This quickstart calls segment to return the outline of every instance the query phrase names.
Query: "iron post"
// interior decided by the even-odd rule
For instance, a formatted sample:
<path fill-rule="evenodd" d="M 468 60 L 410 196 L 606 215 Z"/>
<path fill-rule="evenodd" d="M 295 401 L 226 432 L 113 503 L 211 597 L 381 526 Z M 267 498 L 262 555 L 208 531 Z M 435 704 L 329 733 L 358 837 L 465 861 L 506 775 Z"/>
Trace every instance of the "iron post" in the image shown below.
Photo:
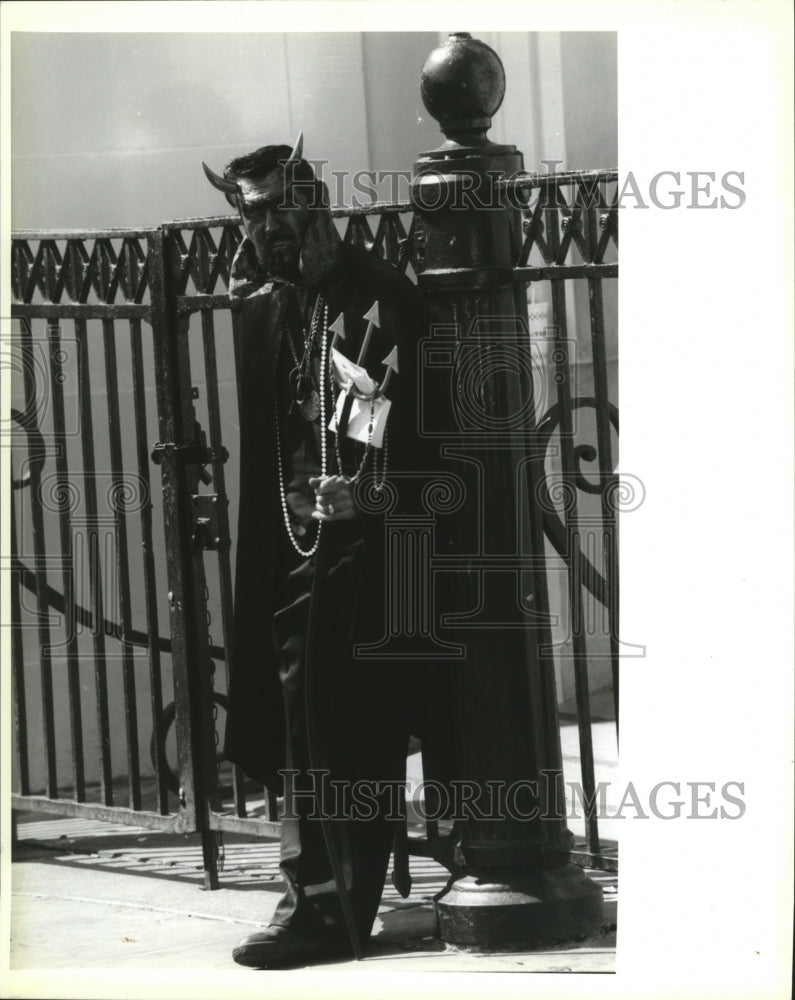
<path fill-rule="evenodd" d="M 434 324 L 427 357 L 449 357 L 448 392 L 424 369 L 422 413 L 440 434 L 440 465 L 467 482 L 468 500 L 438 528 L 447 571 L 444 596 L 445 622 L 467 651 L 456 672 L 455 694 L 459 721 L 460 789 L 468 789 L 455 808 L 459 809 L 457 856 L 462 869 L 436 904 L 440 931 L 444 942 L 469 949 L 525 948 L 587 934 L 601 925 L 602 890 L 570 861 L 571 836 L 566 827 L 554 668 L 550 652 L 542 520 L 535 485 L 543 470 L 543 455 L 536 440 L 525 284 L 513 278 L 522 242 L 520 207 L 506 199 L 501 180 L 523 171 L 523 156 L 513 145 L 494 145 L 486 135 L 506 89 L 504 71 L 496 52 L 466 33 L 455 33 L 429 56 L 421 76 L 422 98 L 447 139 L 439 148 L 419 155 L 414 171 L 411 200 L 424 232 L 425 267 L 418 279 L 431 304 Z"/>

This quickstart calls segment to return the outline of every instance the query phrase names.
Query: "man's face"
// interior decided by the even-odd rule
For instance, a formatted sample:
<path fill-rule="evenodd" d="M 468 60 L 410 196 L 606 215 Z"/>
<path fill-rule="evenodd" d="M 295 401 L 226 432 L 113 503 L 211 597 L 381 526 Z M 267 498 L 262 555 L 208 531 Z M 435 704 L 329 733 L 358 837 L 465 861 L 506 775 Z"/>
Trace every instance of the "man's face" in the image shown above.
<path fill-rule="evenodd" d="M 243 196 L 242 219 L 246 233 L 253 242 L 258 260 L 270 275 L 296 281 L 300 277 L 299 267 L 300 255 L 309 220 L 309 209 L 303 194 L 286 188 L 283 173 L 279 167 L 260 178 L 254 180 L 242 178 L 239 183 Z"/>

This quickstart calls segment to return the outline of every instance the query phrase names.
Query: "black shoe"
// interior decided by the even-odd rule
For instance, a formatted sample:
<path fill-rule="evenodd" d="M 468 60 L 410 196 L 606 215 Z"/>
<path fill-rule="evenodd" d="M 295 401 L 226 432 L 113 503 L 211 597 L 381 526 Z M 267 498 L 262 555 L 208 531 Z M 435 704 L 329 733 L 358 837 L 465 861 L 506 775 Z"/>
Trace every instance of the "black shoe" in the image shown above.
<path fill-rule="evenodd" d="M 241 965 L 253 968 L 286 968 L 323 962 L 339 958 L 351 958 L 350 948 L 341 943 L 306 937 L 296 932 L 280 926 L 273 926 L 261 931 L 256 932 L 241 940 L 235 947 L 232 954 L 234 961 Z"/>

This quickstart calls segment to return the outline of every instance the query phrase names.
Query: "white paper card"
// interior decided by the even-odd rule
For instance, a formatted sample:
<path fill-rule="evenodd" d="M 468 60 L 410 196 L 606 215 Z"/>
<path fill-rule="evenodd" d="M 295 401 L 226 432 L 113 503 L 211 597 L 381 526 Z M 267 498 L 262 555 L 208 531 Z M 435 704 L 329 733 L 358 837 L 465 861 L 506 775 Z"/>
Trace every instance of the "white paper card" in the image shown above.
<path fill-rule="evenodd" d="M 377 384 L 373 381 L 363 367 L 351 361 L 337 350 L 332 347 L 331 356 L 335 379 L 342 389 L 347 391 L 351 386 L 355 386 L 358 391 L 363 394 L 372 394 L 376 389 Z"/>
<path fill-rule="evenodd" d="M 382 396 L 372 402 L 353 398 L 351 410 L 346 432 L 346 436 L 365 444 L 368 442 L 372 407 L 372 438 L 370 443 L 376 448 L 381 448 L 383 444 L 384 433 L 391 404 L 390 400 Z M 343 391 L 339 396 L 335 409 L 335 413 L 329 425 L 329 431 L 336 433 L 338 421 L 341 417 L 343 408 L 348 395 Z"/>

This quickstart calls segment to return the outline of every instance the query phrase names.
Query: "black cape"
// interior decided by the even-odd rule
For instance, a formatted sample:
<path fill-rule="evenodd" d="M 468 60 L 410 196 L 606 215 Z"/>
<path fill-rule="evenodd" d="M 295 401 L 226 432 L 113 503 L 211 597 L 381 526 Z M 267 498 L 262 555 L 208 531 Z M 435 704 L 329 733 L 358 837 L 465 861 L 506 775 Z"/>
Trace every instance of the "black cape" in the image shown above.
<path fill-rule="evenodd" d="M 274 409 L 275 373 L 287 299 L 285 288 L 277 286 L 244 299 L 238 334 L 240 338 L 240 483 L 233 639 L 224 752 L 227 759 L 241 765 L 246 774 L 279 795 L 285 754 L 285 728 L 277 656 L 272 631 L 277 534 L 284 529 L 278 486 Z M 366 362 L 369 373 L 380 381 L 385 373 L 380 361 L 397 345 L 400 372 L 393 376 L 387 394 L 393 403 L 389 418 L 389 470 L 421 473 L 432 474 L 436 459 L 418 429 L 417 376 L 418 342 L 428 335 L 429 315 L 426 300 L 406 277 L 375 255 L 343 242 L 339 247 L 334 266 L 318 288 L 328 301 L 330 323 L 343 311 L 347 338 L 336 346 L 355 361 L 367 326 L 363 317 L 377 300 L 381 322 L 373 334 Z M 313 618 L 320 630 L 310 647 L 328 662 L 312 664 L 319 673 L 334 669 L 340 634 L 354 642 L 378 641 L 385 628 L 384 518 L 372 512 L 345 524 L 349 545 L 329 557 L 335 524 L 326 525 L 320 541 L 312 598 Z M 417 721 L 411 731 L 427 740 L 435 734 L 444 756 L 451 748 L 448 680 L 440 666 L 414 662 L 384 669 L 385 699 L 391 686 L 410 684 L 417 688 Z M 351 592 L 348 623 L 334 622 L 327 641 L 322 630 L 331 625 L 313 610 L 324 605 L 323 587 L 338 586 L 341 579 Z M 401 489 L 397 507 L 417 512 L 419 489 Z M 373 711 L 389 711 L 389 704 L 373 706 Z"/>

